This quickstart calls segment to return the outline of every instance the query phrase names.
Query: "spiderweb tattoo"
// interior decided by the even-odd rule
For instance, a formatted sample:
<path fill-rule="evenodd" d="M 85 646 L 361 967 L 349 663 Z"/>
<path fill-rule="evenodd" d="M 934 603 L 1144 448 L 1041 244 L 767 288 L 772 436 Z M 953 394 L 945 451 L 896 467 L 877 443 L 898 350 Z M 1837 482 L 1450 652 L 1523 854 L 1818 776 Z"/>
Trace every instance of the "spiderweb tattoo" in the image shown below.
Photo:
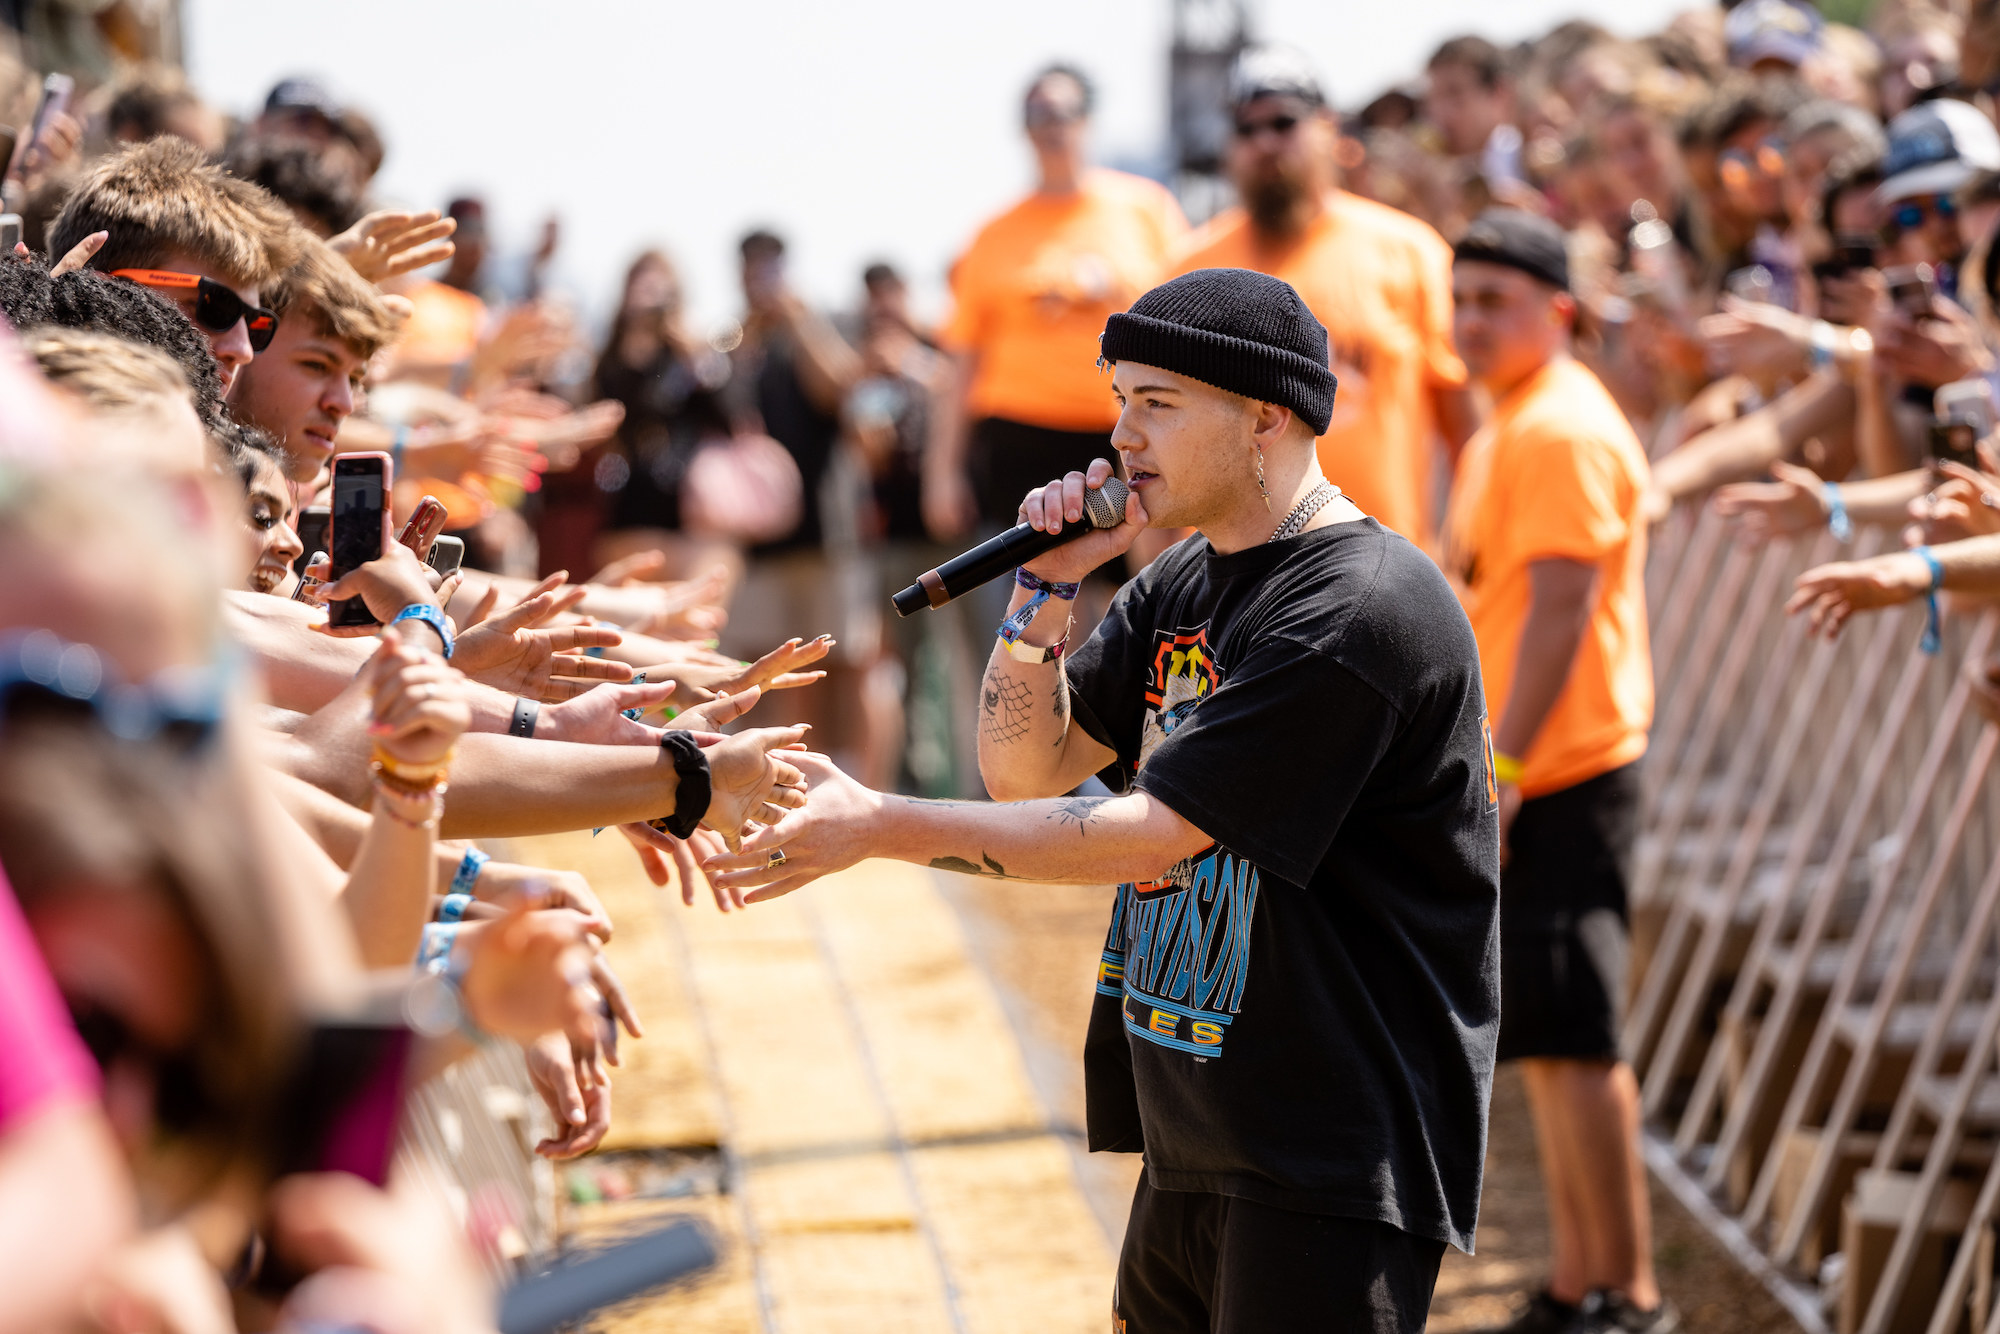
<path fill-rule="evenodd" d="M 1026 683 L 1014 678 L 988 680 L 984 686 L 982 700 L 982 733 L 986 739 L 996 744 L 1010 743 L 1026 735 L 1029 730 L 1028 716 L 1033 702 L 1033 693 Z"/>

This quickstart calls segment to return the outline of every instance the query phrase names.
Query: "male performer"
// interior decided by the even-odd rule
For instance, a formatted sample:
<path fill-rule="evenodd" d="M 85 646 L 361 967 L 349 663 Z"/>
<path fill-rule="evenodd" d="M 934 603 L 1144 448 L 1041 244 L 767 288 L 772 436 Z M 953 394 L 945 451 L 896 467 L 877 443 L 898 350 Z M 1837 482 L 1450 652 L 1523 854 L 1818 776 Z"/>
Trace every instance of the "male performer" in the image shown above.
<path fill-rule="evenodd" d="M 1454 271 L 1457 347 L 1496 402 L 1492 420 L 1467 446 L 1450 515 L 1447 566 L 1462 580 L 1492 705 L 1504 848 L 1501 1059 L 1520 1058 L 1543 1165 L 1555 1254 L 1548 1283 L 1508 1328 L 1514 1334 L 1625 1330 L 1665 1334 L 1679 1323 L 1652 1275 L 1645 1171 L 1638 1151 L 1639 1089 L 1616 1047 L 1626 948 L 1626 875 L 1636 833 L 1637 763 L 1646 746 L 1653 697 L 1643 588 L 1646 456 L 1624 416 L 1598 379 L 1566 351 L 1574 314 L 1563 233 L 1555 224 L 1526 212 L 1495 209 L 1481 215 L 1456 246 Z"/>
<path fill-rule="evenodd" d="M 1119 882 L 1085 1054 L 1091 1148 L 1146 1153 L 1117 1275 L 1115 1325 L 1132 1332 L 1421 1329 L 1446 1242 L 1471 1250 L 1478 1203 L 1497 1012 L 1497 796 L 1489 774 L 1475 640 L 1441 573 L 1417 548 L 1364 515 L 1321 477 L 1313 445 L 1333 407 L 1327 333 L 1286 283 L 1246 270 L 1203 270 L 1172 280 L 1109 318 L 1101 346 L 1121 413 L 1112 438 L 1133 486 L 1121 524 L 1060 546 L 1024 566 L 983 684 L 979 759 L 997 805 L 921 801 L 870 792 L 810 755 L 811 804 L 710 863 L 719 881 L 773 896 L 872 855 L 1009 880 Z M 1121 590 L 1098 630 L 1064 662 L 1075 582 L 1124 550 L 1147 524 L 1198 529 Z M 1100 460 L 1028 495 L 1021 514 L 1045 531 L 1077 519 L 1112 467 Z M 1096 772 L 1122 796 L 1063 797 Z"/>

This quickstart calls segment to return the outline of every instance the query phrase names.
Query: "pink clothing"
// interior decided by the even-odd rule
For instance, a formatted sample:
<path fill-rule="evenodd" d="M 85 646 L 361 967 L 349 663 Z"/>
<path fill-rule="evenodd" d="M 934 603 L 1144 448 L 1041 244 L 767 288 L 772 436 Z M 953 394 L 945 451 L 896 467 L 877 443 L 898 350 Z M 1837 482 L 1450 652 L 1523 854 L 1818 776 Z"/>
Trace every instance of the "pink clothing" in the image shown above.
<path fill-rule="evenodd" d="M 0 873 L 0 1134 L 53 1103 L 96 1098 L 100 1083 L 96 1064 L 78 1036 L 3 873 Z"/>

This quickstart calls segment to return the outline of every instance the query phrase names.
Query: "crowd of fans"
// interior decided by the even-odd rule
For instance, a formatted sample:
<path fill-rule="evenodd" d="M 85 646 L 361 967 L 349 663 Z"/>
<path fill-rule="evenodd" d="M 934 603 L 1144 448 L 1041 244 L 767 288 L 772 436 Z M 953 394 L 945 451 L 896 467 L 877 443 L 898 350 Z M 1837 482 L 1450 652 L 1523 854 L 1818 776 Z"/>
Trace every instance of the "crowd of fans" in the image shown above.
<path fill-rule="evenodd" d="M 1510 50 L 1470 35 L 1443 44 L 1416 81 L 1339 116 L 1301 58 L 1272 47 L 1245 53 L 1226 169 L 1241 205 L 1193 230 L 1164 186 L 1089 165 L 1090 80 L 1064 64 L 1037 74 L 1019 108 L 1036 170 L 1029 193 L 973 237 L 953 270 L 950 318 L 928 327 L 893 266 L 870 266 L 850 312 L 816 311 L 786 280 L 784 238 L 760 230 L 742 238 L 742 319 L 715 336 L 690 328 L 673 259 L 657 250 L 635 258 L 594 358 L 574 316 L 545 290 L 557 225 L 517 264 L 492 255 L 481 200 L 426 211 L 377 206 L 370 187 L 387 148 L 365 115 L 297 78 L 237 122 L 160 66 L 131 67 L 40 111 L 44 74 L 0 53 L 0 122 L 20 126 L 3 191 L 22 236 L 0 266 L 0 1246 L 0 1327 L 488 1329 L 493 1308 L 460 1232 L 406 1194 L 342 1174 L 293 1125 L 316 1028 L 387 996 L 419 1022 L 411 1069 L 434 1072 L 483 1042 L 517 1043 L 558 1127 L 543 1154 L 587 1153 L 607 1130 L 617 1026 L 639 1028 L 598 948 L 614 925 L 577 874 L 491 860 L 471 840 L 615 826 L 656 883 L 740 908 L 699 863 L 809 796 L 785 752 L 807 736 L 876 787 L 976 796 L 974 681 L 999 604 L 981 595 L 916 622 L 885 621 L 886 590 L 1013 521 L 1026 490 L 1104 456 L 1117 414 L 1094 350 L 1105 319 L 1162 278 L 1199 267 L 1254 267 L 1290 280 L 1331 332 L 1340 387 L 1321 462 L 1363 509 L 1436 552 L 1459 452 L 1489 411 L 1454 352 L 1450 246 L 1496 204 L 1550 218 L 1566 232 L 1577 357 L 1607 386 L 1650 457 L 1649 519 L 1709 496 L 1753 538 L 1882 523 L 1905 531 L 1894 553 L 1809 571 L 1793 600 L 1831 633 L 1854 612 L 1936 593 L 2000 596 L 2000 270 L 1991 253 L 2000 218 L 2000 4 L 1880 0 L 1860 29 L 1788 0 L 1691 10 L 1638 41 L 1579 20 Z M 445 575 L 402 542 L 335 579 L 313 521 L 336 457 L 361 452 L 393 461 L 393 530 L 433 495 L 464 562 Z M 330 630 L 323 603 L 359 598 L 374 623 Z M 1104 571 L 1080 598 L 1086 628 L 1126 571 Z"/>

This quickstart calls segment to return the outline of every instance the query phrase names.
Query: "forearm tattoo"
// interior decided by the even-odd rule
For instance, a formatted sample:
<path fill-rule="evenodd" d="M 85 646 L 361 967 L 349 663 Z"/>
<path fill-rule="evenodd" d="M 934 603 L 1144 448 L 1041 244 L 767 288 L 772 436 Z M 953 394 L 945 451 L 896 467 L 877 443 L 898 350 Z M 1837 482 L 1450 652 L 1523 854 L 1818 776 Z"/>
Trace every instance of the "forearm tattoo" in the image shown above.
<path fill-rule="evenodd" d="M 1028 734 L 1031 729 L 1032 692 L 1027 683 L 1015 677 L 989 672 L 982 686 L 981 719 L 982 737 L 995 744 L 1010 744 Z"/>
<path fill-rule="evenodd" d="M 1057 725 L 1057 734 L 1053 744 L 1057 748 L 1062 747 L 1065 741 L 1071 715 L 1066 675 L 1059 666 L 1053 688 L 1052 699 L 1054 714 Z"/>
<path fill-rule="evenodd" d="M 1087 836 L 1088 829 L 1097 819 L 1102 805 L 1115 798 L 1097 797 L 1070 797 L 1059 800 L 1046 818 L 1065 827 L 1073 825 L 1078 829 L 1080 836 Z"/>

